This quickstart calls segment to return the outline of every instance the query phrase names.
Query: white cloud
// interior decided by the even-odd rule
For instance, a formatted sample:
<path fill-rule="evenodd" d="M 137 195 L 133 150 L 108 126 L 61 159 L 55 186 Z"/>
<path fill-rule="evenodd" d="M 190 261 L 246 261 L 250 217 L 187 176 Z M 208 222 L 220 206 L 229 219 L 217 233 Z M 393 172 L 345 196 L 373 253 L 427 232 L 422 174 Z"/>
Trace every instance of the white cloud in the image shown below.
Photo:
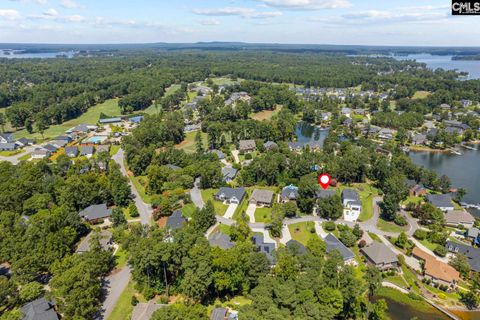
<path fill-rule="evenodd" d="M 358 20 L 374 22 L 398 22 L 417 21 L 436 20 L 448 18 L 446 13 L 398 13 L 389 11 L 385 11 L 369 10 L 370 11 L 365 11 L 350 13 L 342 15 L 343 18 L 352 20 Z"/>
<path fill-rule="evenodd" d="M 85 17 L 78 15 L 70 15 L 72 16 L 67 16 L 63 19 L 66 20 L 68 22 L 75 22 L 77 23 L 86 21 Z"/>
<path fill-rule="evenodd" d="M 0 9 L 0 18 L 13 21 L 14 20 L 19 20 L 21 17 L 20 13 L 16 10 L 12 9 Z"/>
<path fill-rule="evenodd" d="M 288 9 L 295 10 L 313 10 L 330 9 L 347 8 L 353 5 L 347 0 L 257 0 L 268 6 Z"/>
<path fill-rule="evenodd" d="M 277 17 L 282 15 L 282 13 L 278 11 L 258 11 L 254 9 L 241 7 L 226 7 L 224 8 L 197 9 L 193 9 L 193 13 L 200 15 L 211 16 L 240 16 L 244 18 L 262 19 L 269 18 Z"/>
<path fill-rule="evenodd" d="M 53 17 L 58 16 L 58 12 L 57 10 L 53 8 L 50 8 L 44 12 L 43 15 Z"/>
<path fill-rule="evenodd" d="M 201 20 L 198 22 L 202 25 L 207 26 L 212 26 L 219 25 L 221 24 L 219 20 L 213 18 L 211 19 L 207 19 Z"/>
<path fill-rule="evenodd" d="M 79 8 L 80 6 L 73 0 L 60 0 L 59 2 L 61 6 L 65 8 L 72 9 Z"/>

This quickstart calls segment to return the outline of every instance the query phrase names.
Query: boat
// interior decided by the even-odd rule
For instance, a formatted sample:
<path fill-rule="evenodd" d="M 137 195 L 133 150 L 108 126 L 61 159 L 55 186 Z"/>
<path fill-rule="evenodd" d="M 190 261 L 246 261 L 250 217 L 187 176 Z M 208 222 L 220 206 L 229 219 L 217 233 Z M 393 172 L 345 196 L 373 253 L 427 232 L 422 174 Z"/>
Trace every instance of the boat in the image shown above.
<path fill-rule="evenodd" d="M 457 150 L 453 149 L 450 149 L 450 152 L 457 155 L 464 155 L 462 153 Z"/>

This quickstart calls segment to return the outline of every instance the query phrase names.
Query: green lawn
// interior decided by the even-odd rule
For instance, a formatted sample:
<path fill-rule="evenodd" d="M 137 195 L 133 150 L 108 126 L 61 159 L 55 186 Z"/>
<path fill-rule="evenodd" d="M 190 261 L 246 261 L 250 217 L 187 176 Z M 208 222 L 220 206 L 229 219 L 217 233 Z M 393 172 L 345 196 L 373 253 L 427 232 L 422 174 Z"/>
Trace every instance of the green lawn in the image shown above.
<path fill-rule="evenodd" d="M 184 141 L 183 141 L 175 146 L 177 149 L 181 149 L 185 151 L 187 153 L 194 153 L 196 150 L 195 141 L 195 137 L 197 133 L 198 132 L 190 132 L 186 134 Z M 208 135 L 205 133 L 201 132 L 201 135 L 204 147 L 206 150 L 208 147 Z"/>
<path fill-rule="evenodd" d="M 423 201 L 423 199 L 422 197 L 408 196 L 407 199 L 401 202 L 401 205 L 406 205 L 410 203 L 419 204 Z"/>
<path fill-rule="evenodd" d="M 315 227 L 313 222 L 302 222 L 300 223 L 292 224 L 288 226 L 292 239 L 293 239 L 305 245 L 307 244 L 309 240 L 313 237 L 319 237 L 315 234 L 317 233 L 312 233 L 310 230 Z"/>
<path fill-rule="evenodd" d="M 19 158 L 19 161 L 26 161 L 30 159 L 31 158 L 31 154 L 29 153 L 25 155 L 24 155 Z"/>
<path fill-rule="evenodd" d="M 416 91 L 412 98 L 413 99 L 422 99 L 427 97 L 432 94 L 430 93 L 432 92 L 425 91 Z"/>
<path fill-rule="evenodd" d="M 110 148 L 110 156 L 114 156 L 119 150 L 122 147 L 119 145 L 112 145 Z"/>
<path fill-rule="evenodd" d="M 267 223 L 271 222 L 272 214 L 272 208 L 265 207 L 263 208 L 257 208 L 255 211 L 255 222 L 262 222 Z"/>
<path fill-rule="evenodd" d="M 372 239 L 373 240 L 378 242 L 382 242 L 381 241 L 378 235 L 374 233 L 368 232 L 368 234 Z"/>
<path fill-rule="evenodd" d="M 396 233 L 400 233 L 405 231 L 408 229 L 405 227 L 401 227 L 392 222 L 385 221 L 384 219 L 380 218 L 379 219 L 377 225 L 378 228 L 383 231 L 387 232 Z"/>
<path fill-rule="evenodd" d="M 0 151 L 0 156 L 8 157 L 16 155 L 22 152 L 22 150 L 14 150 L 12 151 Z"/>
<path fill-rule="evenodd" d="M 224 215 L 228 207 L 228 205 L 222 203 L 222 202 L 214 200 L 214 196 L 218 191 L 218 189 L 204 189 L 206 190 L 201 190 L 201 192 L 202 198 L 205 203 L 209 200 L 213 202 L 216 214 L 222 216 Z"/>
<path fill-rule="evenodd" d="M 130 281 L 128 285 L 122 293 L 115 306 L 111 314 L 107 320 L 129 320 L 132 312 L 134 308 L 131 303 L 132 296 L 136 295 L 140 302 L 145 302 L 145 299 L 141 296 L 136 294 L 134 287 L 133 281 Z"/>
<path fill-rule="evenodd" d="M 409 285 L 407 284 L 403 278 L 399 275 L 394 275 L 396 276 L 390 276 L 385 278 L 385 281 L 387 281 L 396 285 L 403 288 L 407 289 Z"/>
<path fill-rule="evenodd" d="M 350 188 L 357 190 L 359 194 L 362 205 L 362 211 L 359 217 L 359 221 L 367 221 L 373 217 L 373 198 L 379 195 L 379 190 L 371 185 L 367 183 L 361 183 L 357 184 L 347 185 L 342 185 L 338 188 L 341 192 L 343 189 Z"/>
<path fill-rule="evenodd" d="M 278 114 L 282 109 L 282 106 L 278 106 L 273 110 L 266 110 L 259 112 L 250 114 L 250 118 L 251 118 L 258 121 L 269 120 L 274 116 Z"/>
<path fill-rule="evenodd" d="M 377 296 L 381 298 L 385 297 L 395 301 L 398 303 L 403 304 L 412 308 L 417 311 L 424 313 L 428 313 L 432 311 L 433 307 L 432 307 L 422 299 L 420 300 L 413 299 L 408 295 L 402 293 L 395 289 L 391 288 L 382 287 L 378 292 Z"/>
<path fill-rule="evenodd" d="M 147 178 L 146 176 L 137 176 L 139 177 L 130 176 L 130 178 L 133 184 L 139 193 L 143 201 L 148 204 L 152 202 L 152 199 L 150 195 L 146 194 L 145 185 Z"/>
<path fill-rule="evenodd" d="M 121 246 L 117 251 L 114 256 L 116 267 L 120 269 L 121 268 L 122 268 L 127 265 L 128 259 L 127 253 Z"/>
<path fill-rule="evenodd" d="M 214 308 L 219 307 L 227 307 L 231 306 L 233 309 L 237 309 L 242 306 L 249 304 L 251 304 L 252 300 L 248 299 L 247 297 L 241 296 L 236 296 L 228 300 L 223 301 L 219 299 L 218 298 L 207 307 L 208 311 L 208 314 L 210 314 Z"/>
<path fill-rule="evenodd" d="M 196 210 L 196 206 L 192 203 L 189 203 L 182 208 L 182 212 L 184 216 L 188 218 L 192 216 L 193 212 Z"/>
<path fill-rule="evenodd" d="M 433 243 L 428 240 L 429 239 L 419 240 L 417 238 L 417 242 L 418 240 L 419 242 L 430 250 L 432 251 L 439 245 L 434 243 Z"/>

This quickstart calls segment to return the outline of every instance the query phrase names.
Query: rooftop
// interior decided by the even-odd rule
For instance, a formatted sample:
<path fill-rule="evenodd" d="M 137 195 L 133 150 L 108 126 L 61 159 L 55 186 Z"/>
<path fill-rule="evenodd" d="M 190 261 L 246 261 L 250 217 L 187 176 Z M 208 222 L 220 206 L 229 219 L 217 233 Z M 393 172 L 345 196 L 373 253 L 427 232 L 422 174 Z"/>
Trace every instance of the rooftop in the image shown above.
<path fill-rule="evenodd" d="M 393 263 L 398 261 L 396 254 L 387 246 L 383 243 L 378 242 L 374 242 L 368 246 L 361 249 L 364 254 L 375 264 L 386 264 Z"/>
<path fill-rule="evenodd" d="M 327 245 L 327 251 L 328 253 L 334 250 L 338 250 L 342 256 L 345 262 L 346 261 L 355 258 L 355 254 L 349 249 L 339 240 L 333 235 L 330 232 L 324 239 Z"/>

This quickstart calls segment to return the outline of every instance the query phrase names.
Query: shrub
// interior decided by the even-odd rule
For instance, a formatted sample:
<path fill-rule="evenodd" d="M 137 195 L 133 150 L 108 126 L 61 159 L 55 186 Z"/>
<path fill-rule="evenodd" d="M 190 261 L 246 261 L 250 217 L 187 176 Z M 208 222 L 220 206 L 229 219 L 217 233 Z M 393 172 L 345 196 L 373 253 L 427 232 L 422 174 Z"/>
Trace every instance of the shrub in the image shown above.
<path fill-rule="evenodd" d="M 417 229 L 414 233 L 413 235 L 416 239 L 420 240 L 424 240 L 427 236 L 428 235 L 427 231 L 421 229 Z"/>
<path fill-rule="evenodd" d="M 323 225 L 326 231 L 330 231 L 330 232 L 335 230 L 336 229 L 336 225 L 335 224 L 333 221 L 328 221 L 324 222 L 324 225 Z"/>
<path fill-rule="evenodd" d="M 366 245 L 366 241 L 365 240 L 361 240 L 358 244 L 358 247 L 361 248 L 365 247 Z"/>
<path fill-rule="evenodd" d="M 245 153 L 245 160 L 251 160 L 253 158 L 251 153 L 247 153 L 246 155 Z"/>
<path fill-rule="evenodd" d="M 131 299 L 131 304 L 132 306 L 136 306 L 139 302 L 138 298 L 136 296 L 132 296 Z"/>
<path fill-rule="evenodd" d="M 434 253 L 439 256 L 441 257 L 445 257 L 447 253 L 447 249 L 443 246 L 439 245 L 434 249 Z"/>
<path fill-rule="evenodd" d="M 443 293 L 439 293 L 438 295 L 439 299 L 445 300 L 446 299 L 446 295 Z"/>
<path fill-rule="evenodd" d="M 394 223 L 400 226 L 406 226 L 408 223 L 404 216 L 398 215 L 397 215 L 394 220 Z"/>

